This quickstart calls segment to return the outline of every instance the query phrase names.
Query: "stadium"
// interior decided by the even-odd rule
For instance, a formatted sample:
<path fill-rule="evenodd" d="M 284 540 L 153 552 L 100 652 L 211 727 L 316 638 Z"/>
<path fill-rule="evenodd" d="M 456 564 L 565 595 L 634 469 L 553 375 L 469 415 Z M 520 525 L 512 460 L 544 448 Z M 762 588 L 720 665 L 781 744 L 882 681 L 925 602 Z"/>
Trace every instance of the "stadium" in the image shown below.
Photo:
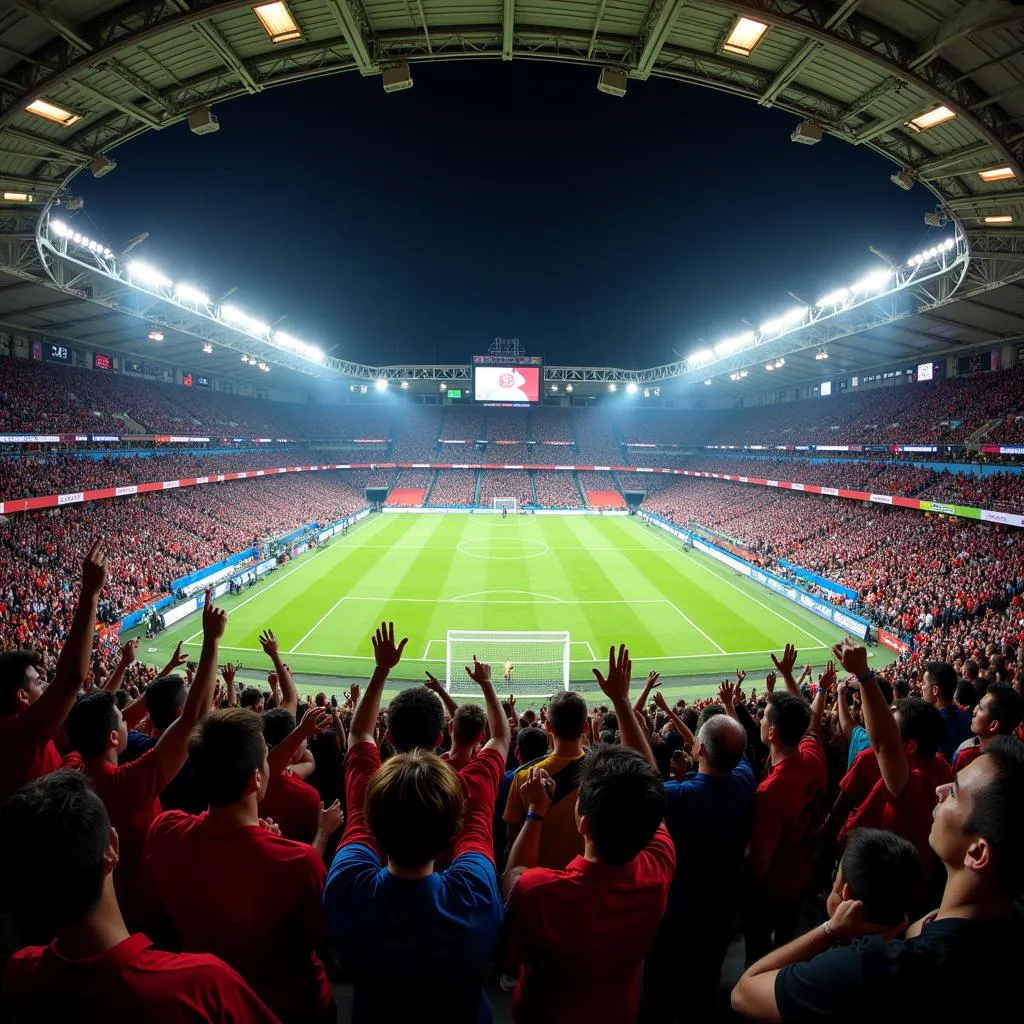
<path fill-rule="evenodd" d="M 570 1021 L 893 1019 L 901 1009 L 986 1012 L 966 974 L 1015 964 L 1024 948 L 1024 548 L 1024 7 L 1012 0 L 415 0 L 180 0 L 12 0 L 0 9 L 0 828 L 1 1020 Z"/>

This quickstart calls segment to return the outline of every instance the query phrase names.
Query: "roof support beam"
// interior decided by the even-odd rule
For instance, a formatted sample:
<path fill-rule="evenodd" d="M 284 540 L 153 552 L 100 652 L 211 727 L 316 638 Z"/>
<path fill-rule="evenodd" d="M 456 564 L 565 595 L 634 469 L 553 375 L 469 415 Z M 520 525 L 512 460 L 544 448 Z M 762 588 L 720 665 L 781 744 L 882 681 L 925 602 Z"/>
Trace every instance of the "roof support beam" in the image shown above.
<path fill-rule="evenodd" d="M 515 0 L 504 0 L 503 7 L 502 34 L 502 60 L 511 61 L 513 54 L 514 27 L 515 15 Z"/>
<path fill-rule="evenodd" d="M 641 30 L 639 41 L 642 45 L 632 77 L 640 79 L 648 79 L 665 44 L 681 8 L 686 5 L 687 0 L 651 0 Z"/>
<path fill-rule="evenodd" d="M 937 29 L 921 52 L 908 65 L 915 70 L 927 64 L 948 46 L 979 31 L 1010 26 L 1024 19 L 1024 9 L 1017 7 L 1009 10 L 1004 0 L 970 0 L 967 4 Z"/>
<path fill-rule="evenodd" d="M 589 45 L 587 55 L 588 60 L 593 58 L 598 33 L 604 14 L 606 8 L 607 0 L 600 0 L 599 6 L 596 14 Z"/>
<path fill-rule="evenodd" d="M 880 98 L 889 94 L 898 89 L 903 85 L 902 81 L 894 76 L 890 76 L 871 89 L 867 91 L 853 101 L 844 109 L 841 120 L 844 123 L 864 112 Z"/>
<path fill-rule="evenodd" d="M 8 0 L 11 6 L 35 17 L 52 28 L 67 42 L 85 52 L 92 52 L 94 47 L 75 27 L 54 12 L 52 4 L 47 4 L 45 9 L 33 0 Z"/>
<path fill-rule="evenodd" d="M 326 0 L 326 4 L 335 16 L 346 38 L 356 64 L 361 74 L 368 75 L 378 73 L 380 69 L 373 53 L 373 40 L 370 22 L 360 0 Z"/>
<path fill-rule="evenodd" d="M 213 24 L 207 21 L 200 21 L 195 24 L 196 31 L 206 42 L 211 49 L 235 72 L 248 93 L 253 94 L 259 92 L 261 88 L 248 72 L 241 60 Z"/>
<path fill-rule="evenodd" d="M 919 179 L 927 180 L 933 177 L 942 177 L 946 171 L 955 174 L 964 173 L 962 165 L 966 162 L 981 165 L 987 162 L 981 158 L 986 158 L 990 163 L 992 159 L 992 147 L 986 142 L 980 142 L 962 148 L 952 153 L 917 164 L 913 169 Z"/>
<path fill-rule="evenodd" d="M 15 139 L 40 151 L 65 157 L 76 163 L 87 163 L 92 158 L 89 154 L 63 146 L 53 140 L 37 136 L 29 132 L 11 127 L 4 130 L 4 135 L 9 138 Z"/>
<path fill-rule="evenodd" d="M 952 211 L 979 209 L 999 209 L 1024 204 L 1024 191 L 1004 191 L 990 194 L 969 196 L 962 199 L 950 199 L 945 205 Z"/>
<path fill-rule="evenodd" d="M 106 103 L 112 108 L 120 111 L 134 118 L 148 127 L 156 130 L 161 127 L 160 121 L 128 101 L 114 98 L 76 78 L 75 86 L 82 91 Z"/>

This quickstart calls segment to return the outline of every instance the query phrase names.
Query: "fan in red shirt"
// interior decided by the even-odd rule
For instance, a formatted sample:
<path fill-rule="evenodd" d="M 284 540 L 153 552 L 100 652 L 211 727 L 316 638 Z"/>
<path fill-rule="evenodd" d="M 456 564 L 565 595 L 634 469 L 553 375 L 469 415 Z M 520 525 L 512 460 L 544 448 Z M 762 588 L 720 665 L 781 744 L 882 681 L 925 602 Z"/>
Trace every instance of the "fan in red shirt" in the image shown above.
<path fill-rule="evenodd" d="M 831 662 L 820 680 L 813 705 L 809 705 L 800 693 L 792 674 L 798 651 L 788 644 L 781 662 L 773 658 L 783 676 L 787 692 L 769 692 L 768 704 L 760 725 L 761 740 L 769 750 L 769 772 L 756 791 L 750 855 L 753 889 L 745 920 L 746 955 L 749 964 L 772 948 L 790 940 L 795 931 L 801 902 L 814 876 L 813 835 L 823 816 L 827 784 L 827 768 L 821 734 L 821 721 L 826 693 L 836 678 Z"/>
<path fill-rule="evenodd" d="M 972 714 L 971 729 L 972 737 L 958 748 L 953 767 L 956 774 L 983 753 L 991 739 L 998 735 L 1014 735 L 1024 716 L 1024 703 L 1016 690 L 1004 683 L 991 683 Z"/>
<path fill-rule="evenodd" d="M 98 1024 L 127 1020 L 180 1024 L 223 1022 L 230 1024 L 274 1024 L 277 1019 L 234 970 L 214 956 L 157 952 L 144 934 L 129 934 L 114 893 L 113 877 L 119 854 L 119 842 L 102 802 L 78 771 L 61 770 L 27 784 L 0 810 L 0 830 L 6 839 L 0 851 L 5 892 L 4 906 L 12 907 L 17 921 L 27 917 L 56 932 L 56 939 L 48 946 L 26 947 L 15 953 L 7 963 L 3 981 L 4 1006 L 14 1024 L 53 1020 Z"/>
<path fill-rule="evenodd" d="M 258 805 L 270 771 L 260 715 L 246 708 L 230 708 L 210 714 L 192 736 L 188 753 L 196 778 L 211 803 L 208 810 L 196 816 L 168 810 L 152 823 L 146 846 L 147 873 L 186 950 L 212 952 L 234 967 L 285 1024 L 308 1024 L 335 1019 L 335 1008 L 324 968 L 314 950 L 325 937 L 322 901 L 326 871 L 321 857 L 312 846 L 283 838 L 276 827 L 259 818 Z M 337 807 L 321 816 L 320 830 L 330 836 L 340 825 L 341 813 Z M 306 714 L 330 717 L 321 708 Z"/>
<path fill-rule="evenodd" d="M 631 665 L 627 648 L 610 651 L 608 677 L 594 671 L 618 718 L 623 746 L 604 746 L 592 752 L 584 762 L 577 801 L 577 821 L 586 849 L 562 870 L 536 867 L 545 813 L 550 805 L 553 782 L 543 769 L 531 768 L 521 791 L 528 808 L 526 820 L 513 845 L 502 885 L 508 904 L 501 960 L 510 973 L 519 974 L 513 1001 L 513 1020 L 533 1024 L 636 1020 L 639 1009 L 640 974 L 643 958 L 661 922 L 675 869 L 675 849 L 663 822 L 665 807 L 664 785 L 629 701 Z"/>
<path fill-rule="evenodd" d="M 452 718 L 451 725 L 452 746 L 450 750 L 441 756 L 456 772 L 460 772 L 470 763 L 481 748 L 486 738 L 486 717 L 482 708 L 478 704 L 469 703 L 458 706 Z"/>
<path fill-rule="evenodd" d="M 95 540 L 83 563 L 81 590 L 70 629 L 56 666 L 53 680 L 48 687 L 41 672 L 43 661 L 39 654 L 29 651 L 11 651 L 0 654 L 0 804 L 26 782 L 56 770 L 62 761 L 52 739 L 60 730 L 89 671 L 97 602 L 106 576 L 106 553 L 103 541 Z"/>
<path fill-rule="evenodd" d="M 86 775 L 105 805 L 119 837 L 120 866 L 115 883 L 120 904 L 130 924 L 146 923 L 151 909 L 147 890 L 142 878 L 143 850 L 148 827 L 160 812 L 159 794 L 185 765 L 189 732 L 211 709 L 217 669 L 218 643 L 227 625 L 227 614 L 209 603 L 209 593 L 203 611 L 203 645 L 196 673 L 180 716 L 165 729 L 155 745 L 138 758 L 120 766 L 117 762 L 128 743 L 128 724 L 144 714 L 144 695 L 122 714 L 111 691 L 94 692 L 79 699 L 67 718 L 67 734 L 70 745 L 80 755 Z"/>

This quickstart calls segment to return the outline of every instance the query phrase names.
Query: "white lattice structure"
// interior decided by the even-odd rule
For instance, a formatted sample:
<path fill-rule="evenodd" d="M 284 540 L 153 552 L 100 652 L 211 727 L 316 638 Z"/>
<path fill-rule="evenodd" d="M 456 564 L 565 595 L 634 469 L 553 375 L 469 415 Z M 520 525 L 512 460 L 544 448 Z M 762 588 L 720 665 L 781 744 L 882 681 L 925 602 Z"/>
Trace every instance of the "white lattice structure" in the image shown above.
<path fill-rule="evenodd" d="M 454 696 L 479 697 L 480 690 L 467 675 L 465 667 L 471 666 L 474 658 L 491 666 L 492 682 L 503 697 L 507 692 L 536 696 L 547 696 L 561 689 L 569 690 L 570 652 L 570 634 L 566 631 L 493 631 L 449 630 L 446 639 L 446 687 Z"/>

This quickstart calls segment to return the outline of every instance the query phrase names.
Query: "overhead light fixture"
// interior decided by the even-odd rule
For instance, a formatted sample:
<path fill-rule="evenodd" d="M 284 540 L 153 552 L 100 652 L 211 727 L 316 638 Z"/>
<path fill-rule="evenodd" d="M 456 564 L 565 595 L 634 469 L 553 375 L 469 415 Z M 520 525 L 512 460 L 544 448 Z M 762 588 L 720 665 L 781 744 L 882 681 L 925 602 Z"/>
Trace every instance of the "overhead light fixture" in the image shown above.
<path fill-rule="evenodd" d="M 602 68 L 600 72 L 597 87 L 597 91 L 621 98 L 626 94 L 627 82 L 627 74 L 619 68 Z"/>
<path fill-rule="evenodd" d="M 407 62 L 402 62 L 396 65 L 385 68 L 382 73 L 383 90 L 388 93 L 404 90 L 413 87 L 413 81 L 410 67 Z"/>
<path fill-rule="evenodd" d="M 712 380 L 710 379 L 705 379 L 703 383 L 704 383 L 705 386 L 711 386 L 712 384 Z"/>
<path fill-rule="evenodd" d="M 95 178 L 101 178 L 112 171 L 117 167 L 117 162 L 103 155 L 97 155 L 91 162 L 89 166 L 90 171 Z"/>
<path fill-rule="evenodd" d="M 403 380 L 402 382 L 401 380 L 400 388 L 404 390 L 409 388 L 409 383 L 407 380 Z"/>
<path fill-rule="evenodd" d="M 30 194 L 22 192 L 6 191 L 3 194 L 3 201 L 21 203 L 29 203 L 33 202 L 33 196 Z"/>
<path fill-rule="evenodd" d="M 254 336 L 263 337 L 270 334 L 270 327 L 264 323 L 255 319 L 233 305 L 222 305 L 219 311 L 222 320 L 235 326 Z"/>
<path fill-rule="evenodd" d="M 828 293 L 816 302 L 817 308 L 824 308 L 835 307 L 843 304 L 849 296 L 849 290 L 844 287 Z"/>
<path fill-rule="evenodd" d="M 1009 166 L 1005 166 L 983 170 L 977 172 L 980 179 L 985 182 L 992 182 L 1012 179 L 1016 177 L 1016 173 L 1013 167 Z"/>
<path fill-rule="evenodd" d="M 131 261 L 128 266 L 129 276 L 141 282 L 156 287 L 170 289 L 173 282 L 158 270 L 150 265 L 141 261 Z"/>
<path fill-rule="evenodd" d="M 212 354 L 213 350 L 213 346 L 212 343 L 207 342 L 202 345 L 202 351 L 206 354 Z"/>
<path fill-rule="evenodd" d="M 219 130 L 219 120 L 209 107 L 203 107 L 190 112 L 188 116 L 188 125 L 191 132 L 200 136 L 213 133 Z"/>
<path fill-rule="evenodd" d="M 759 329 L 759 333 L 763 336 L 767 334 L 778 334 L 794 326 L 802 321 L 806 313 L 806 307 L 794 307 L 783 314 L 762 324 Z"/>
<path fill-rule="evenodd" d="M 915 182 L 915 178 L 911 172 L 905 168 L 900 171 L 895 173 L 890 176 L 890 181 L 903 190 L 908 191 L 912 189 Z"/>
<path fill-rule="evenodd" d="M 740 335 L 726 339 L 718 343 L 714 347 L 714 356 L 720 357 L 733 354 L 754 343 L 755 339 L 755 334 L 751 330 Z"/>
<path fill-rule="evenodd" d="M 245 363 L 243 364 L 248 364 L 249 360 L 249 358 L 247 354 L 243 354 L 241 357 L 241 362 Z"/>
<path fill-rule="evenodd" d="M 892 280 L 893 272 L 888 269 L 878 269 L 867 274 L 851 286 L 850 290 L 853 294 L 874 292 L 884 290 Z"/>
<path fill-rule="evenodd" d="M 820 349 L 815 355 L 816 360 L 826 360 L 830 357 L 825 349 Z"/>
<path fill-rule="evenodd" d="M 645 388 L 643 392 L 643 398 L 646 399 L 650 397 L 650 390 L 646 388 Z"/>
<path fill-rule="evenodd" d="M 366 394 L 368 391 L 368 386 L 364 384 L 363 384 L 359 386 L 359 390 L 361 394 Z"/>
<path fill-rule="evenodd" d="M 629 382 L 626 386 L 626 390 L 628 394 L 635 394 L 638 390 L 638 385 L 634 382 Z"/>
<path fill-rule="evenodd" d="M 322 362 L 325 356 L 323 351 L 319 347 L 309 344 L 280 331 L 274 331 L 274 342 L 276 346 L 293 352 L 313 361 Z"/>
<path fill-rule="evenodd" d="M 81 115 L 50 101 L 39 98 L 26 105 L 25 110 L 40 117 L 54 122 L 64 127 L 69 127 L 81 120 Z"/>
<path fill-rule="evenodd" d="M 658 387 L 653 389 L 653 393 L 654 397 L 660 397 L 660 387 Z"/>
<path fill-rule="evenodd" d="M 776 360 L 774 365 L 776 369 L 781 368 L 785 365 L 785 358 L 780 357 Z"/>
<path fill-rule="evenodd" d="M 943 105 L 934 108 L 910 120 L 906 126 L 913 131 L 918 132 L 930 129 L 942 123 L 956 118 L 956 113 L 947 107 Z"/>
<path fill-rule="evenodd" d="M 765 364 L 765 370 L 769 372 L 774 371 L 775 367 L 774 363 L 769 362 Z"/>
<path fill-rule="evenodd" d="M 559 388 L 557 384 L 552 384 L 550 388 L 551 393 L 552 392 L 558 392 Z"/>
<path fill-rule="evenodd" d="M 739 17 L 722 46 L 723 51 L 745 57 L 749 56 L 760 41 L 767 30 L 768 25 L 750 18 Z"/>
<path fill-rule="evenodd" d="M 565 391 L 571 393 L 574 389 L 572 384 L 567 384 L 565 388 Z"/>
<path fill-rule="evenodd" d="M 1013 215 L 1007 214 L 1002 214 L 998 215 L 991 215 L 983 217 L 983 223 L 991 225 L 995 225 L 1008 224 L 1014 221 Z"/>
<path fill-rule="evenodd" d="M 281 0 L 276 2 L 266 3 L 254 7 L 253 11 L 259 19 L 271 40 L 275 44 L 301 39 L 301 33 L 286 3 Z"/>
<path fill-rule="evenodd" d="M 374 386 L 379 391 L 383 391 L 387 389 L 389 385 L 388 379 L 383 377 L 376 379 Z"/>
<path fill-rule="evenodd" d="M 197 288 L 189 284 L 181 282 L 175 286 L 175 292 L 178 300 L 197 305 L 209 306 L 211 300 L 207 295 Z"/>
<path fill-rule="evenodd" d="M 447 385 L 445 382 L 441 382 L 439 386 L 440 390 L 443 392 L 447 391 Z"/>
<path fill-rule="evenodd" d="M 615 392 L 617 391 L 617 387 L 616 383 L 612 382 L 614 383 L 609 383 L 608 388 L 609 392 Z"/>
<path fill-rule="evenodd" d="M 808 145 L 814 145 L 821 141 L 823 134 L 823 130 L 821 124 L 811 119 L 807 119 L 800 123 L 791 135 L 791 141 L 797 143 Z"/>
<path fill-rule="evenodd" d="M 164 341 L 164 334 L 160 331 L 153 329 L 148 334 L 148 339 L 154 342 L 160 342 Z"/>
<path fill-rule="evenodd" d="M 687 363 L 688 367 L 695 367 L 715 360 L 715 352 L 709 348 L 705 348 L 691 354 L 687 359 Z"/>

